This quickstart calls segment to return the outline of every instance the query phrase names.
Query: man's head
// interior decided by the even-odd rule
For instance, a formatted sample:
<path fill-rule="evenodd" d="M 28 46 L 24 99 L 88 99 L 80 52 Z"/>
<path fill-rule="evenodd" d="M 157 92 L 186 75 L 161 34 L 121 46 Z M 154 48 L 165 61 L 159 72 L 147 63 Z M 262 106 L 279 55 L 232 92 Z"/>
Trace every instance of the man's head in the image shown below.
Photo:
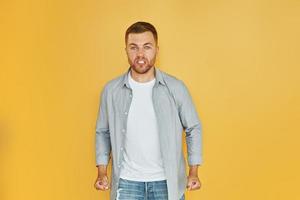
<path fill-rule="evenodd" d="M 129 64 L 134 71 L 138 73 L 143 74 L 147 72 L 154 66 L 156 58 L 157 53 L 159 48 L 158 45 L 158 41 L 157 32 L 155 28 L 152 24 L 145 22 L 136 22 L 129 27 L 126 32 L 125 37 L 126 48 L 125 48 L 127 55 Z"/>

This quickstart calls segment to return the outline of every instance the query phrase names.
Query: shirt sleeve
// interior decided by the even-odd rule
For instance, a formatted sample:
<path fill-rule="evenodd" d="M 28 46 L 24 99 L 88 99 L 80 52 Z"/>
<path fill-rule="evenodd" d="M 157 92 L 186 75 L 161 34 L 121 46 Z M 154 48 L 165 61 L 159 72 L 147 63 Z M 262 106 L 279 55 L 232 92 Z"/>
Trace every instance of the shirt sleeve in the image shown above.
<path fill-rule="evenodd" d="M 180 100 L 179 105 L 179 114 L 181 122 L 186 134 L 187 151 L 188 155 L 188 163 L 190 166 L 193 165 L 200 165 L 203 163 L 202 148 L 202 127 L 197 111 L 190 93 L 183 81 L 181 81 L 181 87 L 179 97 Z"/>
<path fill-rule="evenodd" d="M 109 161 L 110 157 L 111 147 L 110 136 L 108 119 L 107 102 L 107 87 L 103 87 L 105 88 L 101 91 L 100 99 L 100 103 L 99 106 L 97 119 L 96 124 L 95 145 L 96 155 L 95 153 L 96 166 L 100 165 L 107 165 Z"/>

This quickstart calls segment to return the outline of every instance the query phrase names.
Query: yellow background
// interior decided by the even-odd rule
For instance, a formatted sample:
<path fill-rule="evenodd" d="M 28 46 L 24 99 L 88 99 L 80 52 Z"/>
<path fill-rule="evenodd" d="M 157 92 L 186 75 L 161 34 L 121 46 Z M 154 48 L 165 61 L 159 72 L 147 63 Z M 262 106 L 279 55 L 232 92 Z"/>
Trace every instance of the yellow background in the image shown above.
<path fill-rule="evenodd" d="M 300 199 L 299 187 L 300 175 L 299 137 L 300 109 L 300 60 L 300 0 L 262 0 L 244 1 L 240 0 L 158 1 L 123 1 L 60 0 L 42 1 L 0 0 L 0 187 L 0 200 L 85 200 L 108 199 L 109 192 L 97 192 L 93 187 L 97 174 L 94 157 L 94 132 L 100 92 L 106 82 L 119 74 L 124 73 L 128 66 L 124 47 L 124 33 L 127 27 L 138 20 L 148 21 L 154 24 L 158 31 L 160 50 L 157 63 L 159 68 L 183 80 L 187 85 L 196 104 L 203 126 L 203 152 L 204 164 L 198 169 L 202 186 L 201 190 L 186 193 L 187 200 L 275 200 Z"/>

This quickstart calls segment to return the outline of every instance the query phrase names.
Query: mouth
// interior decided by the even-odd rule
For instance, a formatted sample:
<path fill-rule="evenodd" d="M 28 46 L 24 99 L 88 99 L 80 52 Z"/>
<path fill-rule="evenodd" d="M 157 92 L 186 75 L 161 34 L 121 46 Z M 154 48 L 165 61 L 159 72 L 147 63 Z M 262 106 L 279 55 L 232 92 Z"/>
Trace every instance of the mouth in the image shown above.
<path fill-rule="evenodd" d="M 141 64 L 142 65 L 146 63 L 146 61 L 144 60 L 137 60 L 136 62 L 137 64 Z"/>

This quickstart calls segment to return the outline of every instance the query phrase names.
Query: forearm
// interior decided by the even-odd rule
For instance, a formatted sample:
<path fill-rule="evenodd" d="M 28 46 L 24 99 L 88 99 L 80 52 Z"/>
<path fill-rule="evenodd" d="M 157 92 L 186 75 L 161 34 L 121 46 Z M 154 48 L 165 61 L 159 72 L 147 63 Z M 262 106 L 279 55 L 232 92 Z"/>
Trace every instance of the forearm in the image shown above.
<path fill-rule="evenodd" d="M 107 165 L 97 165 L 98 169 L 98 177 L 103 176 L 101 175 L 106 175 L 107 173 Z"/>
<path fill-rule="evenodd" d="M 200 165 L 191 165 L 193 166 L 189 166 L 189 176 L 190 176 L 194 175 L 192 176 L 198 176 L 198 166 Z"/>
<path fill-rule="evenodd" d="M 189 166 L 193 166 L 202 164 L 202 141 L 201 128 L 201 124 L 199 123 L 197 124 L 196 124 L 187 128 L 186 131 L 186 139 L 188 158 L 188 162 Z"/>
<path fill-rule="evenodd" d="M 96 154 L 96 166 L 101 165 L 108 165 L 110 159 L 111 147 L 109 132 L 108 128 L 107 130 L 101 129 L 100 128 L 96 130 L 95 146 Z"/>

